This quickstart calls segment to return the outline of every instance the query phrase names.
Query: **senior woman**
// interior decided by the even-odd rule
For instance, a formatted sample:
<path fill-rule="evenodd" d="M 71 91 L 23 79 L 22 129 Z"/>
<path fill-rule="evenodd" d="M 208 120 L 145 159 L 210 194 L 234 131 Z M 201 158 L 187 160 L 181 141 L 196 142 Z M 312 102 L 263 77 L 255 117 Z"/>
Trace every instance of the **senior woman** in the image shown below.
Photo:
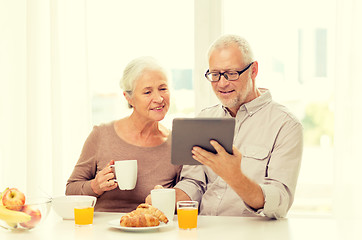
<path fill-rule="evenodd" d="M 157 184 L 167 188 L 173 187 L 178 181 L 181 167 L 170 164 L 171 139 L 169 130 L 160 123 L 168 111 L 170 103 L 170 95 L 166 71 L 161 66 L 153 57 L 141 57 L 133 60 L 126 66 L 120 83 L 124 95 L 129 105 L 134 111 L 127 117 L 94 127 L 84 145 L 79 159 L 66 185 L 66 195 L 92 195 L 98 197 L 94 211 L 128 212 L 136 208 L 139 204 L 144 202 L 151 189 Z M 114 179 L 114 174 L 110 166 L 116 161 L 121 161 L 135 158 L 138 162 L 137 184 L 133 190 L 120 190 Z"/>

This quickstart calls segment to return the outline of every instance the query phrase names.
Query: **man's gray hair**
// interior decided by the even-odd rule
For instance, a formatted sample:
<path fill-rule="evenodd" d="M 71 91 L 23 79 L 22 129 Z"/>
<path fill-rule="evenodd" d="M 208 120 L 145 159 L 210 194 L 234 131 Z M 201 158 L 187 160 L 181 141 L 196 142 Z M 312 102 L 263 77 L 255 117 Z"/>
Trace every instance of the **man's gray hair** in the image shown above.
<path fill-rule="evenodd" d="M 240 50 L 243 57 L 245 63 L 249 63 L 253 61 L 254 61 L 254 55 L 252 50 L 249 44 L 245 39 L 240 36 L 231 34 L 227 34 L 221 36 L 213 42 L 208 51 L 208 58 L 210 58 L 210 56 L 214 50 L 220 48 L 227 47 L 231 45 L 237 45 Z"/>

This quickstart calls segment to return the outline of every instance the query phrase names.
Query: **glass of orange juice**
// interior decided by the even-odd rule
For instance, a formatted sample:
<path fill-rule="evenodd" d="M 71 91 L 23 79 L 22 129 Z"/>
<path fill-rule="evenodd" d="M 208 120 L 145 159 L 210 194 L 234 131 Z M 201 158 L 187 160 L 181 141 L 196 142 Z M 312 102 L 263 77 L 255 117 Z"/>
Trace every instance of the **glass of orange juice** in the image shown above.
<path fill-rule="evenodd" d="M 197 228 L 198 207 L 198 202 L 196 201 L 179 201 L 177 202 L 177 206 L 178 224 L 180 229 L 192 229 Z"/>
<path fill-rule="evenodd" d="M 77 204 L 74 209 L 74 213 L 75 225 L 78 226 L 83 226 L 92 225 L 93 223 L 94 209 L 95 201 L 93 200 L 89 201 L 88 201 Z"/>

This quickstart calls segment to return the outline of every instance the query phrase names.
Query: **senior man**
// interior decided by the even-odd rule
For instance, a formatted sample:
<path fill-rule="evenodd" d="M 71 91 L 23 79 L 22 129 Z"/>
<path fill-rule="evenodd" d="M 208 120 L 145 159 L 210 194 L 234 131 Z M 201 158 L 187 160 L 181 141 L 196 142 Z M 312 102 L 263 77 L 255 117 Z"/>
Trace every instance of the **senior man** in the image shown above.
<path fill-rule="evenodd" d="M 285 107 L 273 101 L 270 90 L 256 87 L 256 78 L 258 74 L 258 63 L 254 58 L 250 45 L 246 40 L 236 35 L 223 35 L 212 44 L 208 52 L 209 68 L 204 76 L 211 82 L 214 93 L 222 103 L 202 110 L 198 117 L 226 117 L 235 118 L 236 122 L 233 146 L 233 154 L 228 154 L 221 145 L 212 140 L 211 144 L 218 153 L 213 153 L 196 146 L 192 150 L 193 158 L 204 165 L 184 166 L 178 184 L 174 187 L 176 191 L 176 200 L 197 200 L 200 204 L 200 215 L 254 216 L 263 216 L 271 218 L 278 218 L 285 217 L 293 202 L 301 162 L 303 146 L 303 129 L 299 120 Z"/>

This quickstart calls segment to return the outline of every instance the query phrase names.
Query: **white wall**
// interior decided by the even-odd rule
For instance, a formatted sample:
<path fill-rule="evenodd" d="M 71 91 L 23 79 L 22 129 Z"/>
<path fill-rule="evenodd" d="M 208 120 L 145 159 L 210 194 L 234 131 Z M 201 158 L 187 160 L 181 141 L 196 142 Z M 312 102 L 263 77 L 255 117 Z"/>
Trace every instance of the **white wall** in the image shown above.
<path fill-rule="evenodd" d="M 27 144 L 27 130 L 26 126 L 27 122 L 26 103 L 27 99 L 26 56 L 26 46 L 27 42 L 26 37 L 26 3 L 22 4 L 16 1 L 12 1 L 0 0 L 0 27 L 1 31 L 0 36 L 0 188 L 9 184 L 22 188 L 26 187 L 24 176 L 26 176 L 27 156 L 26 146 Z"/>
<path fill-rule="evenodd" d="M 45 192 L 51 195 L 57 195 L 64 194 L 65 184 L 79 156 L 84 140 L 90 131 L 90 107 L 89 86 L 87 76 L 87 61 L 85 29 L 85 1 L 58 0 L 44 1 L 40 0 L 24 1 L 11 1 L 1 0 L 0 5 L 1 42 L 0 47 L 1 108 L 0 110 L 1 122 L 0 126 L 2 135 L 0 149 L 1 166 L 0 171 L 0 187 L 17 187 L 30 194 L 39 194 Z"/>

